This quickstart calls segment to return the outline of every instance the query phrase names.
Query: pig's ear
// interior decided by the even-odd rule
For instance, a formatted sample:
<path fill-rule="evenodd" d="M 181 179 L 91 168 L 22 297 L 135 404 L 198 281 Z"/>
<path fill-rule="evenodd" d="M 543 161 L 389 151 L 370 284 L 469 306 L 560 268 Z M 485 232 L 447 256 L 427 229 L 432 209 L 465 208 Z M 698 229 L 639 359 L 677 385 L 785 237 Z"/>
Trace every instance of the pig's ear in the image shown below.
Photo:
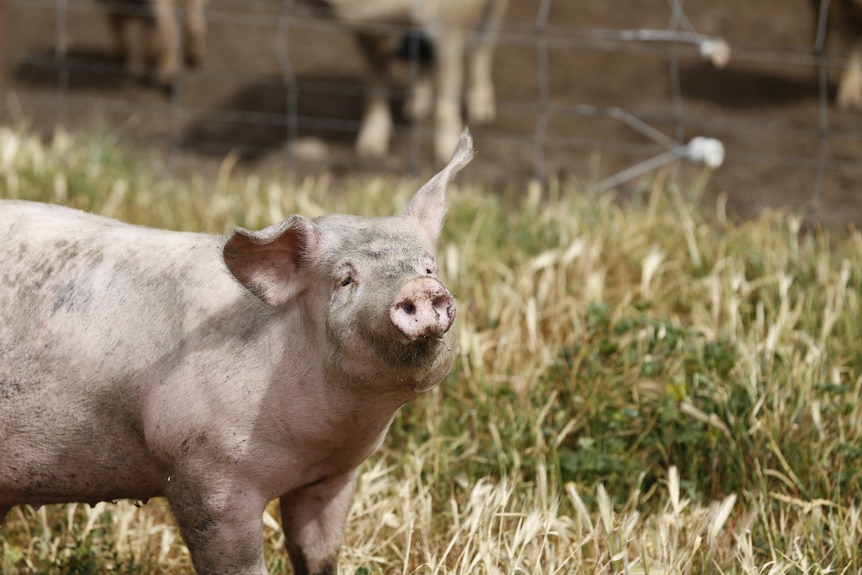
<path fill-rule="evenodd" d="M 226 266 L 238 281 L 258 297 L 273 307 L 285 304 L 303 289 L 302 275 L 299 271 L 304 259 L 312 255 L 317 249 L 319 239 L 316 225 L 305 217 L 293 215 L 282 221 L 257 232 L 238 228 L 228 237 L 223 249 L 223 255 Z"/>
<path fill-rule="evenodd" d="M 424 229 L 432 241 L 436 242 L 439 236 L 448 207 L 446 188 L 448 183 L 473 157 L 473 143 L 469 130 L 465 128 L 461 135 L 451 160 L 448 165 L 418 190 L 404 211 L 403 216 L 415 219 L 419 225 Z"/>

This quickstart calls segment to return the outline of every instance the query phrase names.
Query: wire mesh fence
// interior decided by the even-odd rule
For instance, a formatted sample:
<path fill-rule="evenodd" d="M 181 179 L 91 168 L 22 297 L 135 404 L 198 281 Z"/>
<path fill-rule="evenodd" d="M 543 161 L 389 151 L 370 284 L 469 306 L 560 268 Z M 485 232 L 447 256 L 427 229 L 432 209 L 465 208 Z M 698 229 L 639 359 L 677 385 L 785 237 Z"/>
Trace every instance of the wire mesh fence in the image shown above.
<path fill-rule="evenodd" d="M 634 186 L 638 176 L 665 165 L 717 167 L 709 182 L 714 194 L 725 192 L 742 211 L 769 206 L 817 206 L 821 218 L 853 222 L 862 205 L 856 194 L 862 169 L 862 112 L 838 109 L 834 104 L 837 78 L 847 63 L 847 45 L 839 34 L 827 34 L 827 13 L 808 2 L 729 0 L 719 3 L 690 0 L 642 0 L 624 4 L 593 0 L 511 0 L 498 40 L 494 68 L 498 113 L 493 123 L 472 127 L 479 152 L 472 176 L 497 182 L 575 177 L 607 187 Z M 384 160 L 364 161 L 353 151 L 366 97 L 363 80 L 366 68 L 349 29 L 308 2 L 289 0 L 211 0 L 207 3 L 208 49 L 201 67 L 177 74 L 167 91 L 154 84 L 138 49 L 125 67 L 113 59 L 108 10 L 142 10 L 140 1 L 117 6 L 95 0 L 0 0 L 3 119 L 22 119 L 44 131 L 60 124 L 70 129 L 115 130 L 129 140 L 163 151 L 169 166 L 206 167 L 233 151 L 242 166 L 300 174 L 325 170 L 340 175 L 360 172 L 419 173 L 434 169 L 432 121 L 412 122 L 400 111 L 417 79 L 418 63 L 405 57 L 394 65 L 390 96 L 396 127 L 390 152 Z M 399 37 L 416 31 L 410 27 L 380 22 L 378 29 Z M 725 66 L 714 65 L 722 58 L 726 40 L 732 52 Z M 141 30 L 133 30 L 138 48 L 144 43 Z M 177 19 L 184 18 L 180 1 L 175 7 Z"/>

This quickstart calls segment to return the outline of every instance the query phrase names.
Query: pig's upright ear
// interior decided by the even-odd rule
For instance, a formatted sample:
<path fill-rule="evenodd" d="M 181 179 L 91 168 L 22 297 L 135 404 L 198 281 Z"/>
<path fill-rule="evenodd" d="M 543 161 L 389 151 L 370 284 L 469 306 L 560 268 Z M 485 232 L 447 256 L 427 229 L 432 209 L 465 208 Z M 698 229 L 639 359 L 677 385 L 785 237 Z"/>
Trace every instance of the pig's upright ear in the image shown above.
<path fill-rule="evenodd" d="M 238 281 L 258 297 L 273 307 L 285 304 L 302 290 L 304 285 L 300 271 L 304 258 L 310 257 L 317 250 L 319 235 L 315 224 L 304 216 L 292 215 L 281 222 L 255 232 L 240 228 L 235 229 L 224 244 L 223 255 L 226 266 Z"/>
<path fill-rule="evenodd" d="M 414 219 L 432 241 L 436 242 L 439 236 L 448 207 L 446 188 L 449 181 L 465 166 L 469 163 L 473 156 L 473 143 L 469 130 L 465 128 L 461 135 L 451 160 L 448 165 L 418 190 L 413 197 L 404 211 L 403 216 Z"/>

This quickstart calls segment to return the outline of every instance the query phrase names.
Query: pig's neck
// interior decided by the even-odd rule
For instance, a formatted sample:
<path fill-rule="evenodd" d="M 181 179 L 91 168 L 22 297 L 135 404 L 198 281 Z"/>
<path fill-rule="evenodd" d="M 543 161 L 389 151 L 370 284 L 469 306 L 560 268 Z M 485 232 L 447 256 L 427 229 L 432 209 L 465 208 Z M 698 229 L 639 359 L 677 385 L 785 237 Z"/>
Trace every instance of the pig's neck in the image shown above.
<path fill-rule="evenodd" d="M 379 447 L 398 409 L 417 394 L 408 387 L 394 389 L 390 386 L 370 387 L 362 382 L 350 382 L 345 374 L 331 372 L 331 361 L 313 333 L 309 333 L 308 322 L 299 321 L 288 312 L 282 324 L 282 335 L 271 342 L 274 371 L 271 377 L 261 410 L 270 420 L 270 442 L 284 448 L 296 469 L 302 469 L 300 483 L 313 482 L 322 477 L 343 473 L 355 467 Z"/>

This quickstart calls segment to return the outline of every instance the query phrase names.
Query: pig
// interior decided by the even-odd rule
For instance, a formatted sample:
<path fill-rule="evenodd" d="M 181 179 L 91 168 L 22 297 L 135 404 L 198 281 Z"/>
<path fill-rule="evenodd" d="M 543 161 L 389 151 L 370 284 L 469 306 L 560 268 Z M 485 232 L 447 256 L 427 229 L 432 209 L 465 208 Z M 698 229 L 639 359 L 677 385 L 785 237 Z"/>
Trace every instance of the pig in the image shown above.
<path fill-rule="evenodd" d="M 312 220 L 297 214 L 256 232 L 238 228 L 226 237 L 143 228 L 59 206 L 19 201 L 0 201 L 0 249 L 4 262 L 0 296 L 0 522 L 13 505 L 167 497 L 198 574 L 265 574 L 261 517 L 269 500 L 279 498 L 286 548 L 295 574 L 334 574 L 360 463 L 379 447 L 399 407 L 440 383 L 451 369 L 457 353 L 455 299 L 439 279 L 434 254 L 447 208 L 446 183 L 472 158 L 472 140 L 465 129 L 450 163 L 417 191 L 400 215 L 376 218 L 329 214 Z"/>
<path fill-rule="evenodd" d="M 360 49 L 368 68 L 366 72 L 366 105 L 356 145 L 358 155 L 369 158 L 383 158 L 388 150 L 393 122 L 387 98 L 387 68 L 393 56 L 392 34 L 387 35 L 381 26 L 415 26 L 430 43 L 434 56 L 434 79 L 428 67 L 421 67 L 418 82 L 406 108 L 408 115 L 419 121 L 433 111 L 435 119 L 433 142 L 435 157 L 441 164 L 445 163 L 457 141 L 463 126 L 461 101 L 464 94 L 465 59 L 469 60 L 466 102 L 469 121 L 473 125 L 494 120 L 496 113 L 495 95 L 491 71 L 496 40 L 509 0 L 438 0 L 431 2 L 418 2 L 414 0 L 323 0 L 331 9 L 333 16 L 354 31 Z"/>
<path fill-rule="evenodd" d="M 828 6 L 827 19 L 829 26 L 838 29 L 842 35 L 847 52 L 847 61 L 840 77 L 836 101 L 839 108 L 851 110 L 862 110 L 862 0 L 832 0 Z M 815 13 L 819 16 L 821 4 L 825 0 L 813 0 L 813 4 L 816 8 Z"/>
<path fill-rule="evenodd" d="M 146 25 L 146 59 L 148 66 L 152 68 L 154 83 L 169 90 L 181 68 L 179 47 L 181 42 L 185 64 L 191 67 L 199 66 L 203 59 L 206 46 L 206 22 L 204 13 L 206 0 L 184 0 L 185 8 L 182 20 L 182 43 L 178 35 L 174 0 L 100 0 L 106 8 L 113 44 L 113 55 L 120 62 L 128 64 L 130 57 L 129 40 L 127 36 L 127 25 L 130 20 L 140 20 Z"/>

